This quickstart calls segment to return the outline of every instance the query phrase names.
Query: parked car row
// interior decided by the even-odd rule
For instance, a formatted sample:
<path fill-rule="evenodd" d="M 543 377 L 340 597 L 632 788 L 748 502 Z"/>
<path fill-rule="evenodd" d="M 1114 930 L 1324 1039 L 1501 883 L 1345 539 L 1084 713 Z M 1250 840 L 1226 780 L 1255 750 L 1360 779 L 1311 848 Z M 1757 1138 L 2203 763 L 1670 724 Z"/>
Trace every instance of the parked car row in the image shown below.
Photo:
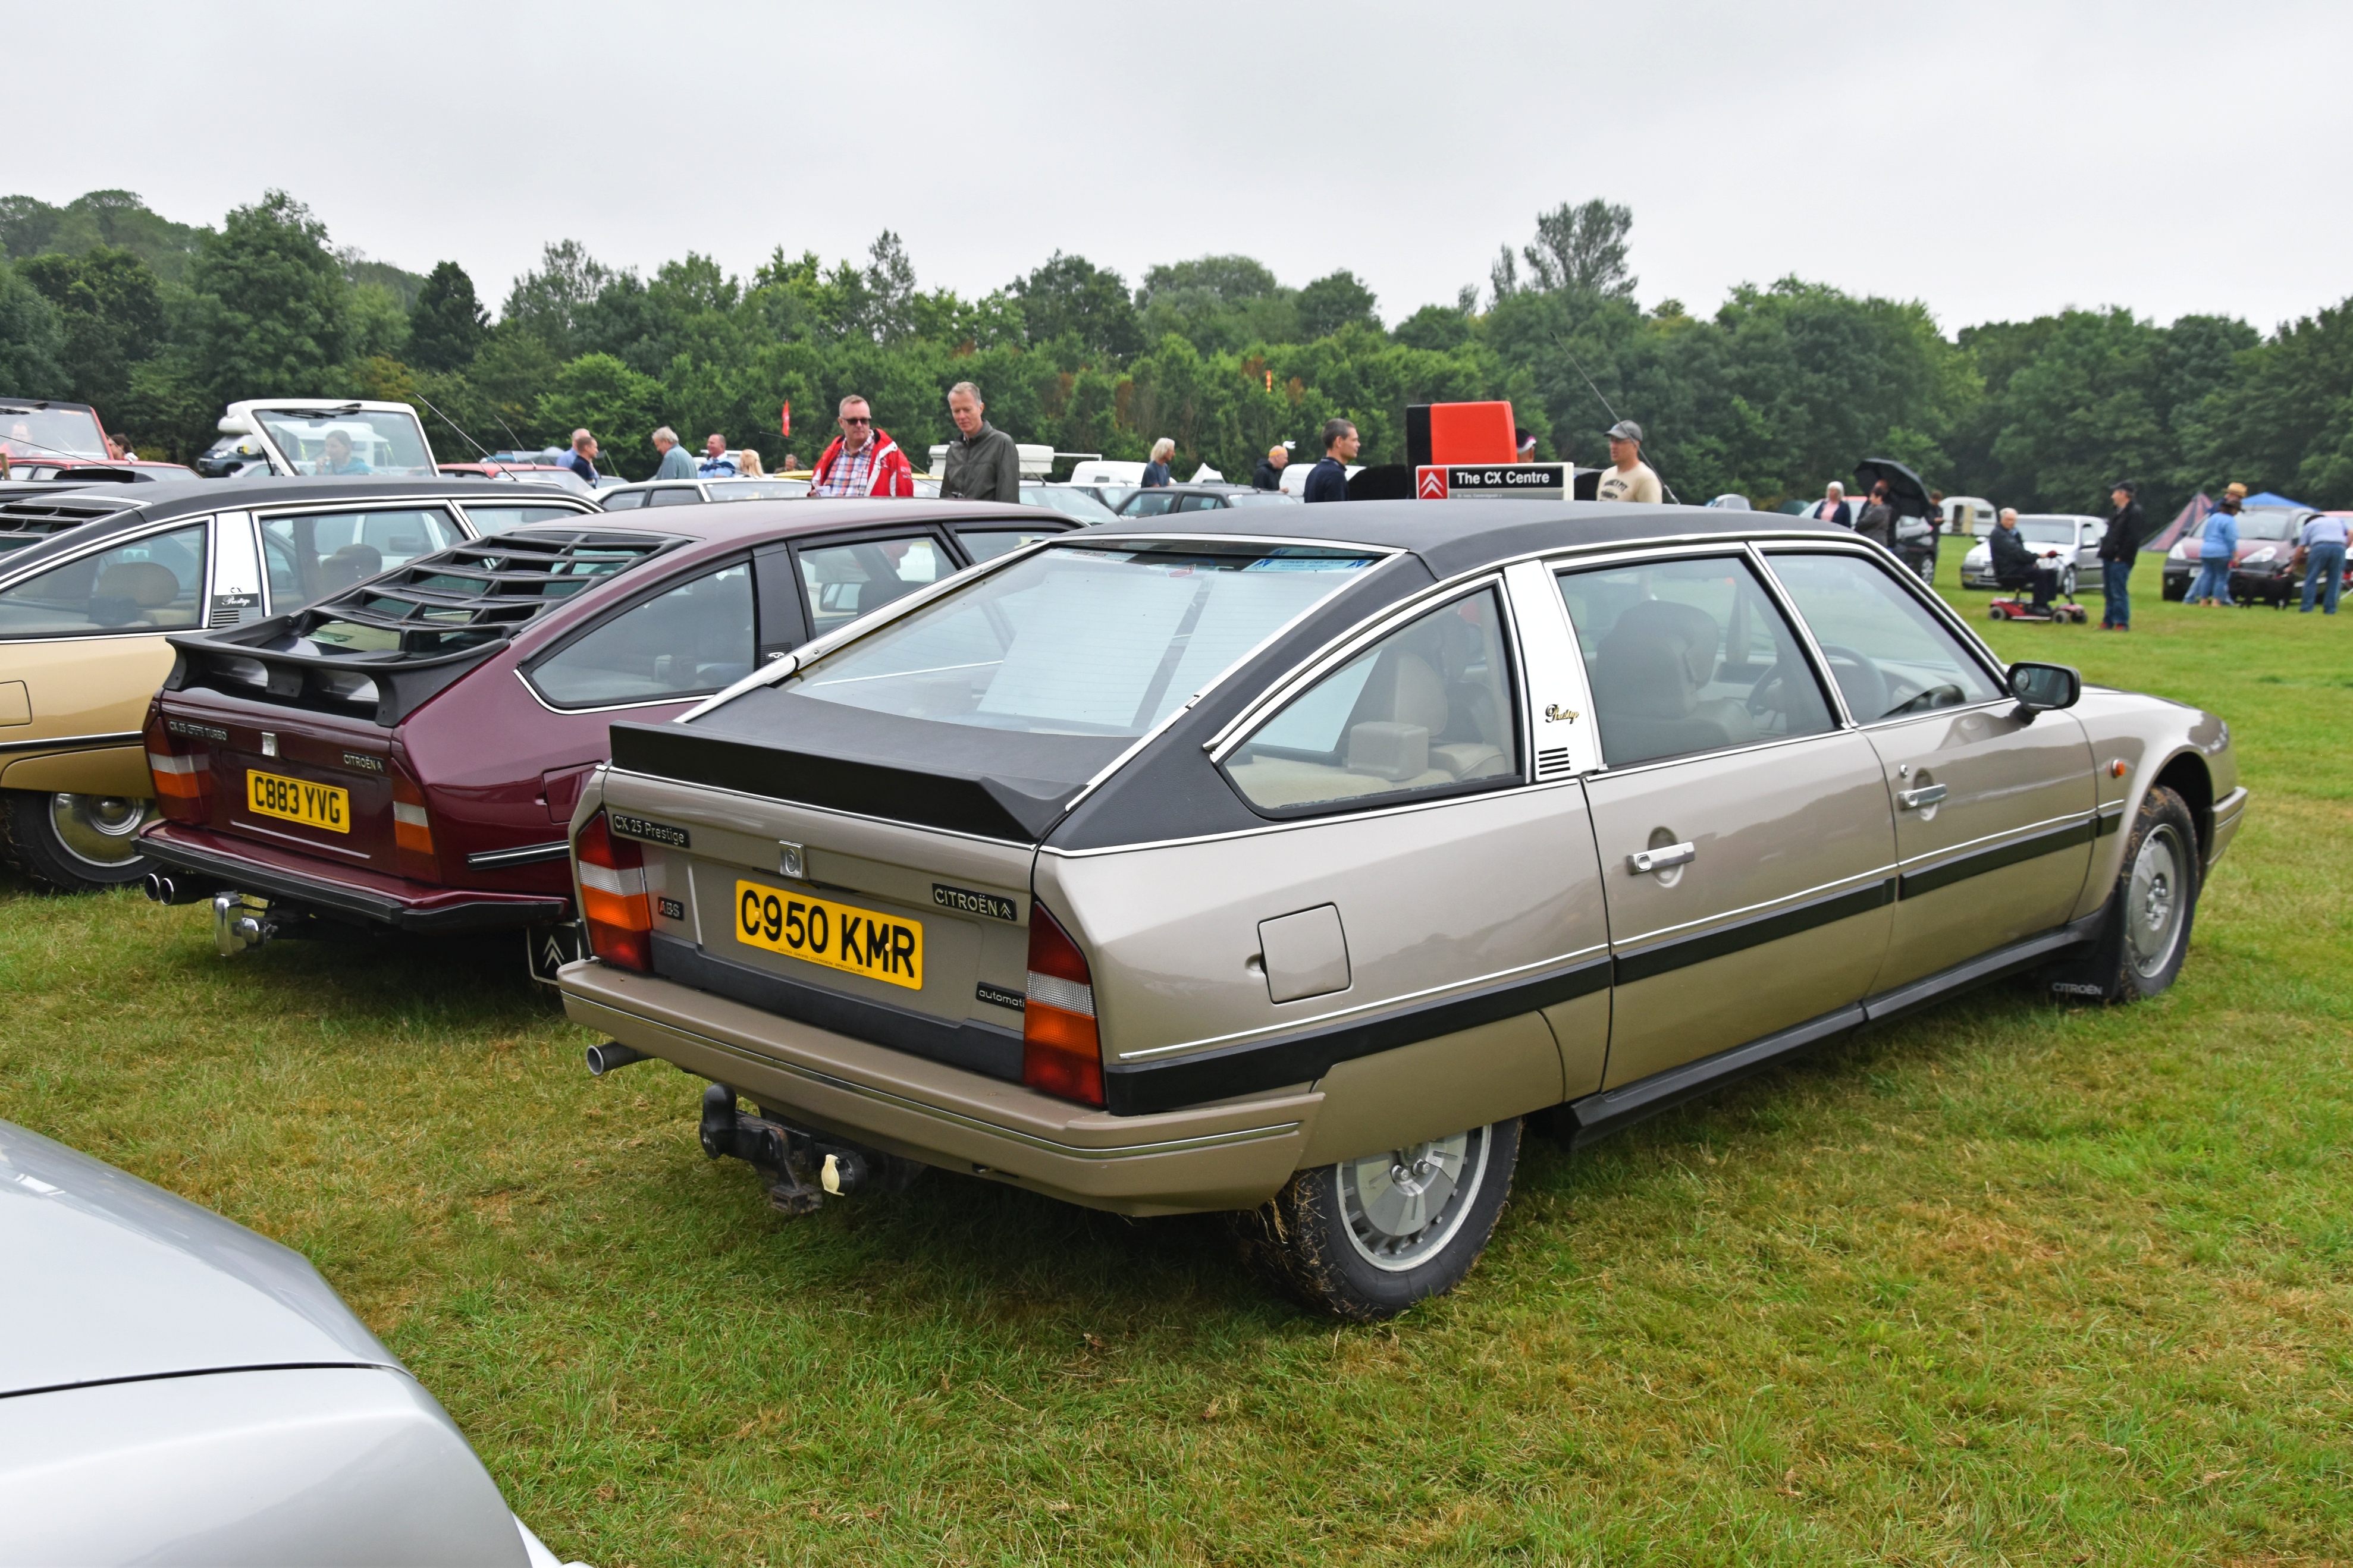
<path fill-rule="evenodd" d="M 2301 595 L 2304 574 L 2294 565 L 2297 544 L 2306 523 L 2319 513 L 2312 510 L 2278 507 L 2247 507 L 2238 515 L 2238 547 L 2233 551 L 2229 577 L 2230 596 L 2242 606 L 2263 603 L 2281 609 Z M 2201 539 L 2187 532 L 2168 552 L 2163 566 L 2162 593 L 2167 600 L 2185 599 L 2200 566 Z M 2348 573 L 2346 582 L 2353 585 L 2353 573 Z"/>

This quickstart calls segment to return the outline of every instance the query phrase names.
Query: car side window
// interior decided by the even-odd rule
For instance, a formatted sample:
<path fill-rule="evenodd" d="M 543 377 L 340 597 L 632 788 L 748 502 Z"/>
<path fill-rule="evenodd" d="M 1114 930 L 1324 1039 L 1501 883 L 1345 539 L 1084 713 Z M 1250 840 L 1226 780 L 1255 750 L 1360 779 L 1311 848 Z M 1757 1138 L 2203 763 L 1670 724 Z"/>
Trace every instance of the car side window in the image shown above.
<path fill-rule="evenodd" d="M 657 507 L 702 503 L 702 498 L 698 489 L 683 486 L 657 489 L 647 493 L 649 498 L 648 504 Z"/>
<path fill-rule="evenodd" d="M 819 635 L 954 573 L 955 568 L 936 541 L 927 535 L 903 539 L 871 541 L 799 549 L 798 555 L 812 616 L 812 637 Z"/>
<path fill-rule="evenodd" d="M 536 663 L 528 672 L 532 684 L 552 706 L 593 707 L 680 699 L 717 690 L 751 672 L 754 659 L 755 621 L 750 563 L 739 561 L 681 584 L 627 610 Z"/>
<path fill-rule="evenodd" d="M 1831 712 L 1798 638 L 1741 556 L 1676 558 L 1561 573 L 1558 583 L 1586 664 L 1605 763 L 1616 767 L 1831 730 Z"/>
<path fill-rule="evenodd" d="M 489 535 L 519 526 L 579 519 L 585 521 L 588 515 L 573 509 L 552 506 L 506 505 L 487 506 L 468 502 L 465 508 L 469 520 L 482 535 Z"/>
<path fill-rule="evenodd" d="M 1025 545 L 1054 536 L 1055 530 L 958 529 L 955 535 L 975 563 L 994 560 Z"/>
<path fill-rule="evenodd" d="M 420 556 L 459 542 L 464 537 L 454 520 L 440 507 L 274 516 L 263 520 L 262 530 L 274 603 L 281 610 L 319 599 Z"/>
<path fill-rule="evenodd" d="M 1145 517 L 1163 515 L 1172 510 L 1176 498 L 1164 489 L 1154 489 L 1141 491 L 1128 500 L 1120 509 L 1120 514 L 1128 517 Z"/>
<path fill-rule="evenodd" d="M 646 505 L 647 491 L 623 491 L 607 496 L 601 503 L 607 511 L 640 509 Z"/>
<path fill-rule="evenodd" d="M 1489 586 L 1432 610 L 1391 633 L 1295 698 L 1256 729 L 1225 761 L 1225 771 L 1244 797 L 1261 810 L 1280 812 L 1388 803 L 1408 796 L 1493 788 L 1519 782 L 1522 767 L 1506 637 L 1497 591 Z"/>
<path fill-rule="evenodd" d="M 1818 643 L 1855 721 L 1864 724 L 1920 711 L 1990 700 L 2003 695 L 1993 679 L 1927 608 L 1873 562 L 1845 554 L 1774 553 L 1767 560 Z"/>
<path fill-rule="evenodd" d="M 79 558 L 0 592 L 0 637 L 70 636 L 194 627 L 202 621 L 207 525 L 198 525 L 146 538 Z"/>
<path fill-rule="evenodd" d="M 1185 512 L 1220 509 L 1224 506 L 1222 498 L 1212 494 L 1194 494 L 1179 498 L 1176 510 L 1180 512 Z"/>

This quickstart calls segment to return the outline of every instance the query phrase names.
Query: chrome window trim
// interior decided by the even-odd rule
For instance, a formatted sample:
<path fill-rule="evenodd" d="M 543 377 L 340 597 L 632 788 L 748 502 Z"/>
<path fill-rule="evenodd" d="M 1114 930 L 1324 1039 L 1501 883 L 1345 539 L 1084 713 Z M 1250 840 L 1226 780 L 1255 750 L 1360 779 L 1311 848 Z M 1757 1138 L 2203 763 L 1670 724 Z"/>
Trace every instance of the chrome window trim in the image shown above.
<path fill-rule="evenodd" d="M 117 746 L 141 742 L 143 731 L 118 732 L 51 737 L 27 740 L 0 740 L 0 753 L 61 748 L 87 750 Z"/>
<path fill-rule="evenodd" d="M 1577 775 L 1565 774 L 1532 783 L 1521 782 L 1488 792 L 1417 799 L 1351 812 L 1340 819 L 1331 816 L 1269 820 L 1246 827 L 1181 837 L 1134 842 L 1088 848 L 1071 848 L 1044 844 L 1034 846 L 1039 854 L 1072 860 L 1199 845 L 1332 826 L 1336 819 L 1351 822 L 1372 820 L 1402 814 L 1456 806 L 1472 802 L 1578 786 Z"/>
<path fill-rule="evenodd" d="M 13 575 L 0 574 L 0 593 L 5 593 L 26 582 L 89 558 L 177 531 L 201 527 L 205 535 L 200 611 L 196 623 L 189 626 L 151 626 L 131 631 L 57 632 L 12 634 L 0 631 L 0 645 L 63 641 L 84 642 L 160 636 L 204 630 L 210 613 L 210 592 L 216 553 L 216 513 L 203 512 L 184 515 L 144 531 L 111 535 L 64 557 L 45 562 Z"/>
<path fill-rule="evenodd" d="M 549 713 L 561 716 L 625 711 L 682 702 L 699 702 L 710 700 L 692 692 L 623 703 L 572 708 L 559 707 L 550 702 L 533 687 L 519 663 L 511 671 L 537 704 Z"/>
<path fill-rule="evenodd" d="M 1874 882 L 1883 882 L 1899 872 L 1900 861 L 1859 872 L 1820 885 L 1738 908 L 1715 911 L 1698 919 L 1624 936 L 1613 935 L 1608 945 L 1613 953 L 1654 943 L 1662 940 L 1700 933 L 1714 928 L 1738 923 L 1784 906 L 1811 902 L 1846 891 L 1857 890 Z"/>
<path fill-rule="evenodd" d="M 486 506 L 534 505 L 567 505 L 578 516 L 603 516 L 602 510 L 568 492 L 542 496 L 534 494 L 519 501 L 493 500 L 480 496 L 471 499 Z M 468 510 L 466 498 L 451 497 L 450 503 L 456 510 L 461 525 L 470 539 L 485 538 L 485 530 L 475 523 Z M 548 526 L 553 520 L 542 520 L 523 526 Z"/>

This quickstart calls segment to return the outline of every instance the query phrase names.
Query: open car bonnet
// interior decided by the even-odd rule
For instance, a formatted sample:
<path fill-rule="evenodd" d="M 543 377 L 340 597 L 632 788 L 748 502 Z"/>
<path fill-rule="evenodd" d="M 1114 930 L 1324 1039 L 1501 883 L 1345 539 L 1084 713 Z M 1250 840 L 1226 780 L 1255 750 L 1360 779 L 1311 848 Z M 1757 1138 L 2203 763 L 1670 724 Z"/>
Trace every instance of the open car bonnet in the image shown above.
<path fill-rule="evenodd" d="M 0 1258 L 6 1258 L 7 1289 L 0 1293 L 0 1396 L 65 1386 L 259 1366 L 401 1366 L 300 1254 L 135 1177 L 6 1121 L 0 1121 Z"/>

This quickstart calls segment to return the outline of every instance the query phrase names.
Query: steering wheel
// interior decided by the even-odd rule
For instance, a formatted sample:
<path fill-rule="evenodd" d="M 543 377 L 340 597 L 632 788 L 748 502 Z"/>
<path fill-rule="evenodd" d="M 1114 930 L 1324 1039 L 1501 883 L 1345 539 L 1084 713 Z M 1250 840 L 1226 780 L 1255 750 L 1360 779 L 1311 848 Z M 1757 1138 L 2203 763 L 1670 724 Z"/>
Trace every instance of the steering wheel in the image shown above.
<path fill-rule="evenodd" d="M 1823 643 L 1819 645 L 1857 721 L 1867 722 L 1887 716 L 1890 705 L 1888 686 L 1885 677 L 1870 658 L 1843 645 Z"/>
<path fill-rule="evenodd" d="M 1771 717 L 1787 718 L 1786 710 L 1781 703 L 1774 700 L 1775 689 L 1795 675 L 1803 676 L 1788 658 L 1778 659 L 1752 687 L 1745 700 L 1745 705 L 1752 719 L 1763 726 Z"/>

